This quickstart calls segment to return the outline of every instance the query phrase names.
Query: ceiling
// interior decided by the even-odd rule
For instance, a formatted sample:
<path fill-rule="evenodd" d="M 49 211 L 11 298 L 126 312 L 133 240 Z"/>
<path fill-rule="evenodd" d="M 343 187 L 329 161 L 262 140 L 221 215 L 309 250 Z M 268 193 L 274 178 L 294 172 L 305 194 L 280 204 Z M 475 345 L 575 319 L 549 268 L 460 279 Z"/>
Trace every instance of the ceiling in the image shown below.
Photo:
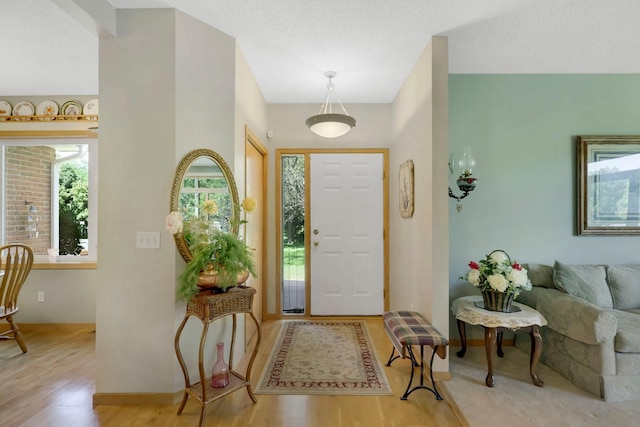
<path fill-rule="evenodd" d="M 387 103 L 392 101 L 432 35 L 445 36 L 449 42 L 449 73 L 640 73 L 640 3 L 636 0 L 427 0 L 256 0 L 99 0 L 118 8 L 173 7 L 235 37 L 268 103 L 322 103 L 326 90 L 325 71 L 336 70 L 335 89 L 344 103 Z M 3 48 L 0 54 L 0 96 L 77 95 L 98 95 L 98 37 L 59 7 L 74 0 L 0 0 L 0 26 L 3 30 Z"/>

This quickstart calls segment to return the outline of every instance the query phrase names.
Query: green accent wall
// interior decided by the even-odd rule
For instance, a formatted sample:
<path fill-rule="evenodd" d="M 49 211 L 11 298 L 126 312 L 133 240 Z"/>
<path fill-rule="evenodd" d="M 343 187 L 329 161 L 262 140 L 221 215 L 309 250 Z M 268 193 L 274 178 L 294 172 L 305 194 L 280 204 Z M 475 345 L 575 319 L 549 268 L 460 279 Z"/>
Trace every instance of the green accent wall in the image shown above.
<path fill-rule="evenodd" d="M 519 262 L 550 264 L 557 260 L 570 264 L 640 264 L 640 236 L 576 236 L 576 141 L 578 135 L 640 135 L 640 74 L 623 75 L 449 75 L 449 151 L 460 158 L 465 146 L 471 147 L 477 162 L 473 172 L 478 179 L 477 189 L 464 200 L 462 212 L 456 212 L 454 199 L 450 199 L 449 212 L 450 236 L 450 299 L 474 292 L 473 286 L 457 278 L 466 271 L 469 260 L 478 260 L 494 249 L 503 249 Z M 461 170 L 457 168 L 449 178 L 449 185 L 459 195 L 455 181 Z M 455 322 L 451 322 L 451 337 L 456 339 Z"/>

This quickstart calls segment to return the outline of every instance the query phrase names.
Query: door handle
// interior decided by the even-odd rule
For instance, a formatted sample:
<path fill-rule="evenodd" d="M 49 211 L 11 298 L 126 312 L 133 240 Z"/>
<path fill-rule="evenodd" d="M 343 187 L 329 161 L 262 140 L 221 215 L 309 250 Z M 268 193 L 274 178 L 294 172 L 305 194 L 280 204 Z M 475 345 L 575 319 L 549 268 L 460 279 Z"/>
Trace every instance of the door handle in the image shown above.
<path fill-rule="evenodd" d="M 319 242 L 320 241 L 316 240 L 313 242 L 314 246 L 318 246 L 319 244 Z"/>

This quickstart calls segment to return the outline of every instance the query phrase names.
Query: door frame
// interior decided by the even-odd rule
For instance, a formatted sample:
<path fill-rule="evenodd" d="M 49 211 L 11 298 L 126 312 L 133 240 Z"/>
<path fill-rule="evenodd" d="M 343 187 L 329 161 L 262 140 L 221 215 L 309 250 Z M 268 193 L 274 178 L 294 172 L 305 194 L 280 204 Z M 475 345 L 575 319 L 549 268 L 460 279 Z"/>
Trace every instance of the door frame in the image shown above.
<path fill-rule="evenodd" d="M 389 311 L 389 190 L 388 186 L 389 180 L 388 176 L 389 162 L 389 148 L 328 148 L 324 149 L 318 148 L 288 148 L 286 149 L 276 149 L 276 236 L 282 236 L 282 215 L 281 202 L 282 196 L 281 183 L 281 156 L 286 155 L 304 155 L 305 163 L 305 313 L 300 315 L 292 314 L 287 314 L 286 318 L 293 318 L 297 317 L 310 318 L 310 246 L 311 242 L 310 235 L 311 231 L 310 218 L 310 180 L 310 154 L 383 154 L 383 247 L 384 261 L 383 303 L 384 311 Z M 276 316 L 282 319 L 282 238 L 276 238 Z"/>
<path fill-rule="evenodd" d="M 263 214 L 261 219 L 263 226 L 263 232 L 261 237 L 262 243 L 262 257 L 261 261 L 262 269 L 260 278 L 262 281 L 262 298 L 261 302 L 262 310 L 262 317 L 261 321 L 263 321 L 268 317 L 267 310 L 267 297 L 268 287 L 266 278 L 268 277 L 267 250 L 268 241 L 267 237 L 268 233 L 268 210 L 266 205 L 262 210 Z M 245 127 L 245 198 L 247 195 L 247 181 L 246 158 L 246 146 L 250 144 L 263 156 L 262 165 L 263 170 L 262 183 L 262 198 L 267 204 L 268 196 L 267 192 L 268 166 L 268 150 L 246 124 Z"/>

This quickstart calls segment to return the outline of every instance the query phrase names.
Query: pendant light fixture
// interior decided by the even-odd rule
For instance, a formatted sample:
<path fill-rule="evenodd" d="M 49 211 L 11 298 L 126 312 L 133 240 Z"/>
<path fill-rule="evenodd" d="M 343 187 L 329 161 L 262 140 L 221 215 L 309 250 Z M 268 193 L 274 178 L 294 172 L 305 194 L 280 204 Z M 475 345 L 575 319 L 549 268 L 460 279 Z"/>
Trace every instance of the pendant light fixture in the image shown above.
<path fill-rule="evenodd" d="M 356 121 L 353 117 L 349 116 L 343 105 L 335 93 L 334 86 L 332 79 L 338 74 L 334 71 L 328 71 L 324 74 L 329 80 L 327 87 L 328 88 L 324 103 L 321 107 L 319 114 L 309 117 L 305 122 L 311 131 L 322 137 L 329 138 L 333 138 L 341 136 L 347 133 L 356 125 Z M 332 112 L 332 98 L 336 99 L 344 114 Z"/>

